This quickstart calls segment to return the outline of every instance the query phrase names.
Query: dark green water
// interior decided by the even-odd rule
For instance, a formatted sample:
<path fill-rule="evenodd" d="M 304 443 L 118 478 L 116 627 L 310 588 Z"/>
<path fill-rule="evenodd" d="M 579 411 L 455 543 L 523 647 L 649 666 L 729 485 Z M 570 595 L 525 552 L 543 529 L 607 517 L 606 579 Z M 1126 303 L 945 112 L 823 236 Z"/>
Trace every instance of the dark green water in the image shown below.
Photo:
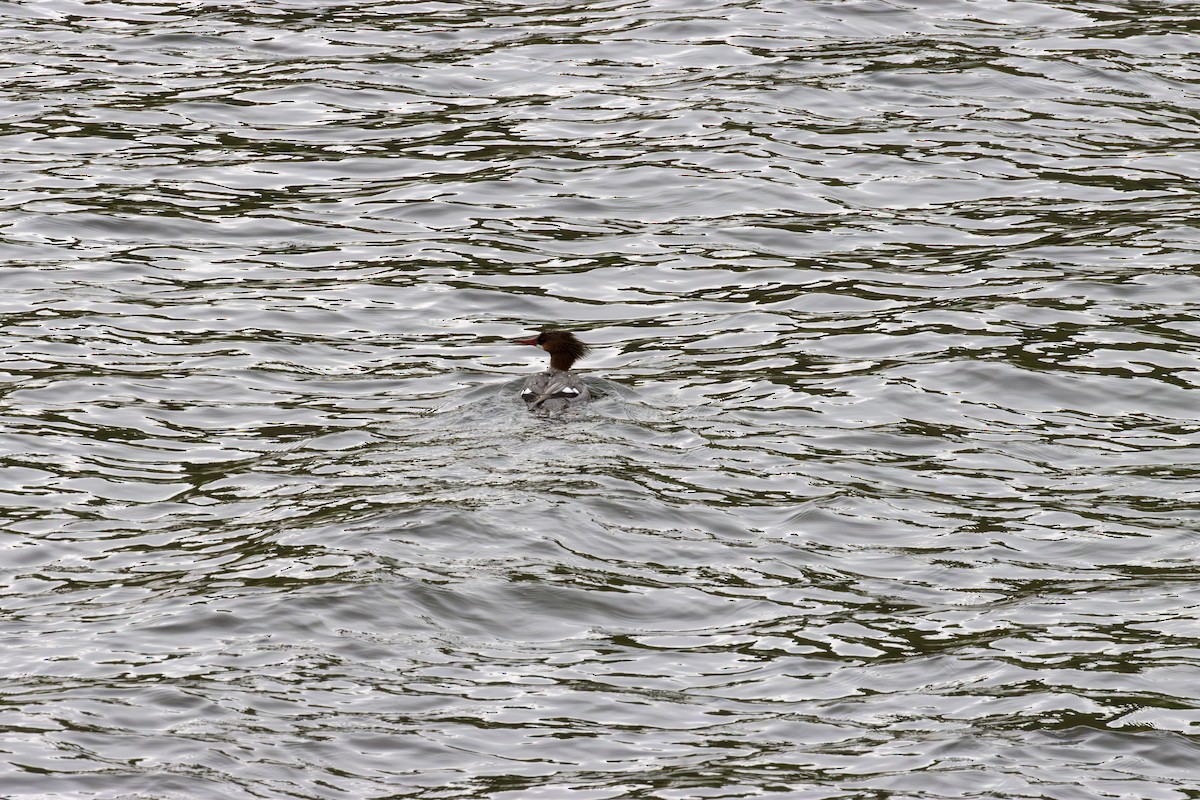
<path fill-rule="evenodd" d="M 1200 799 L 1200 449 L 1200 325 L 1197 5 L 1165 2 L 446 2 L 43 2 L 0 7 L 0 509 L 0 794 L 6 798 L 432 798 Z M 601 397 L 569 422 L 532 419 L 514 402 L 515 388 L 543 359 L 507 340 L 548 324 L 571 327 L 595 347 L 582 372 Z"/>

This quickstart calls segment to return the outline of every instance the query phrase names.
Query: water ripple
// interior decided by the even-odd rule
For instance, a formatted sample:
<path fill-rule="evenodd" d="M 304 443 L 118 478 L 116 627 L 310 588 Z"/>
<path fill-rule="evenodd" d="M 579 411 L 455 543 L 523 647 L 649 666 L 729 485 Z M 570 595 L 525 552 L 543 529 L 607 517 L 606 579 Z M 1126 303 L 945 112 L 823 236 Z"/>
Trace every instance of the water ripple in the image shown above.
<path fill-rule="evenodd" d="M 228 4 L 9 3 L 0 42 L 0 137 L 8 191 L 0 203 L 0 489 L 7 531 L 0 577 L 5 677 L 3 784 L 11 795 L 70 797 L 962 797 L 1192 797 L 1198 748 L 1195 558 L 1198 348 L 1194 55 L 1187 4 L 995 0 L 906 5 L 883 2 L 308 3 Z M 595 347 L 582 372 L 598 399 L 571 420 L 531 419 L 512 399 L 540 358 L 508 340 L 548 324 L 574 328 Z"/>

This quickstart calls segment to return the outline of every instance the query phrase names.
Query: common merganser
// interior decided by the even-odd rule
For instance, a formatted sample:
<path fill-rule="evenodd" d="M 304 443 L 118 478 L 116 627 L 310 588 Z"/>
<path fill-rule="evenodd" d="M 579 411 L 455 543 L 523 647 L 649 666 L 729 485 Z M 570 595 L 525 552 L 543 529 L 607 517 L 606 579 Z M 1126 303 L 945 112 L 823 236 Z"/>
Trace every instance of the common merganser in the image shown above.
<path fill-rule="evenodd" d="M 570 371 L 573 364 L 590 352 L 590 347 L 577 339 L 572 332 L 549 329 L 530 339 L 515 339 L 514 343 L 537 346 L 550 353 L 550 367 L 547 371 L 528 377 L 523 384 L 519 395 L 525 402 L 530 411 L 547 414 L 554 414 L 585 403 L 590 396 L 586 385 Z"/>

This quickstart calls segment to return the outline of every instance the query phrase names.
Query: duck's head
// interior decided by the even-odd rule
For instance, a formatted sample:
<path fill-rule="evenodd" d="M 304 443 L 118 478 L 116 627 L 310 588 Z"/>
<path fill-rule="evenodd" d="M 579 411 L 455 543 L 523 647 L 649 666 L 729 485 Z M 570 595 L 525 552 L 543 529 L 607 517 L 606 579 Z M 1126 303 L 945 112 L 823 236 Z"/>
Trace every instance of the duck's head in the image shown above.
<path fill-rule="evenodd" d="M 551 367 L 555 369 L 568 370 L 575 361 L 585 357 L 590 351 L 590 347 L 581 341 L 571 332 L 559 330 L 548 330 L 540 333 L 533 338 L 513 340 L 519 344 L 537 346 L 551 354 Z"/>

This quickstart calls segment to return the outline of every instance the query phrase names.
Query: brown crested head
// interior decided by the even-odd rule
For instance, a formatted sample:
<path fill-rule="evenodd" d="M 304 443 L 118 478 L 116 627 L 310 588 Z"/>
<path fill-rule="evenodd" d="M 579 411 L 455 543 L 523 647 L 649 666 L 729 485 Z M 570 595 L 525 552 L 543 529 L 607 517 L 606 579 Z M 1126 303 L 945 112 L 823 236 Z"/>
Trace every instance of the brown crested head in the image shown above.
<path fill-rule="evenodd" d="M 551 355 L 551 368 L 565 370 L 570 369 L 574 362 L 583 358 L 590 352 L 590 347 L 578 339 L 572 332 L 559 330 L 548 330 L 540 333 L 534 338 L 517 340 L 518 343 L 532 345 L 540 347 Z"/>

